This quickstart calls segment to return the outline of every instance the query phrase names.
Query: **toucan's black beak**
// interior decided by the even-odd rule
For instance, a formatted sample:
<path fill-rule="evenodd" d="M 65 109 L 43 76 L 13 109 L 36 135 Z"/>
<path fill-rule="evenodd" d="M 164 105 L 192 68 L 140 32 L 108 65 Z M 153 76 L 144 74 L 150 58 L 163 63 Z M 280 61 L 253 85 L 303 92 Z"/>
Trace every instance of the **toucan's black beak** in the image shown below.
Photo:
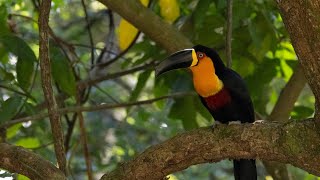
<path fill-rule="evenodd" d="M 171 70 L 183 68 L 187 68 L 196 65 L 198 61 L 197 58 L 196 53 L 194 49 L 186 49 L 177 52 L 171 55 L 161 62 L 155 69 L 155 73 L 156 77 L 157 77 L 162 74 Z"/>

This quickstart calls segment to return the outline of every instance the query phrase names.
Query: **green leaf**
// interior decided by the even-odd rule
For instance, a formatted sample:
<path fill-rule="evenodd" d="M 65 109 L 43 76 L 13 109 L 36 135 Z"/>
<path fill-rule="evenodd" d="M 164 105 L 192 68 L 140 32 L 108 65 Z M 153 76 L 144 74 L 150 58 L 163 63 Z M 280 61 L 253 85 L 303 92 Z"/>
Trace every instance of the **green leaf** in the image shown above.
<path fill-rule="evenodd" d="M 17 176 L 17 180 L 29 180 L 31 179 L 23 175 L 19 174 Z"/>
<path fill-rule="evenodd" d="M 38 138 L 32 138 L 28 137 L 30 138 L 23 138 L 19 139 L 16 143 L 15 141 L 15 145 L 24 147 L 25 148 L 36 148 L 40 146 L 40 142 Z"/>
<path fill-rule="evenodd" d="M 3 4 L 4 5 L 0 5 L 0 34 L 7 34 L 9 31 L 9 29 L 7 25 L 8 15 L 6 6 Z"/>
<path fill-rule="evenodd" d="M 198 113 L 208 121 L 208 122 L 212 122 L 213 118 L 209 111 L 206 108 L 201 102 L 199 98 L 197 96 L 194 101 L 194 105 L 197 109 Z"/>
<path fill-rule="evenodd" d="M 182 121 L 183 125 L 186 130 L 193 129 L 198 127 L 198 125 L 196 121 L 196 108 L 194 102 L 194 98 L 196 97 L 188 96 L 187 97 L 175 99 L 175 101 L 171 108 L 169 113 L 169 117 L 174 119 L 178 119 Z"/>
<path fill-rule="evenodd" d="M 286 81 L 288 81 L 290 78 L 293 72 L 292 68 L 289 66 L 285 60 L 280 60 L 281 70 L 282 73 Z"/>
<path fill-rule="evenodd" d="M 192 15 L 193 22 L 195 23 L 196 28 L 200 26 L 201 26 L 206 15 L 207 9 L 208 11 L 210 4 L 213 2 L 210 0 L 199 0 L 199 1 Z"/>
<path fill-rule="evenodd" d="M 0 46 L 0 63 L 4 64 L 8 63 L 9 59 L 8 56 L 9 58 L 7 50 L 5 48 L 4 49 L 2 44 L 1 43 Z"/>
<path fill-rule="evenodd" d="M 63 0 L 55 0 L 51 1 L 53 2 L 52 8 L 55 10 L 57 10 L 59 8 L 64 7 L 65 3 L 65 1 Z"/>
<path fill-rule="evenodd" d="M 19 124 L 16 124 L 8 128 L 6 132 L 6 138 L 9 139 L 13 137 L 18 133 L 20 128 L 22 127 L 22 123 L 17 123 Z"/>
<path fill-rule="evenodd" d="M 66 93 L 71 96 L 74 96 L 76 92 L 76 83 L 74 75 L 68 61 L 60 49 L 53 47 L 50 52 L 52 65 L 52 74 L 54 79 L 58 84 L 62 91 Z"/>
<path fill-rule="evenodd" d="M 270 83 L 275 76 L 277 75 L 278 71 L 276 67 L 279 67 L 279 61 L 275 59 L 271 59 L 264 58 L 264 59 L 261 63 L 256 65 L 254 72 L 246 77 L 245 78 L 254 105 L 256 110 L 261 113 L 266 113 L 266 105 L 269 101 L 269 94 L 271 90 L 270 85 Z"/>
<path fill-rule="evenodd" d="M 244 2 L 240 0 L 238 1 L 234 1 L 233 4 L 233 14 L 232 19 L 233 17 L 233 24 L 232 22 L 233 29 L 239 28 L 243 28 L 244 27 L 240 27 L 250 16 L 250 15 L 252 12 L 250 8 L 249 3 L 244 3 Z"/>
<path fill-rule="evenodd" d="M 23 90 L 27 91 L 31 84 L 32 76 L 34 72 L 34 66 L 36 61 L 37 61 L 36 57 L 34 53 L 27 43 L 22 39 L 18 37 L 11 34 L 8 34 L 0 36 L 0 42 L 7 50 L 8 51 L 12 53 L 18 57 L 18 61 L 16 67 L 17 76 L 17 80 L 20 86 Z"/>
<path fill-rule="evenodd" d="M 17 97 L 12 97 L 3 102 L 0 109 L 0 122 L 4 122 L 9 120 L 13 118 L 19 110 L 19 109 L 23 102 L 23 99 L 21 97 L 15 96 Z"/>
<path fill-rule="evenodd" d="M 130 97 L 130 101 L 134 101 L 137 100 L 137 99 L 141 92 L 144 87 L 145 87 L 146 83 L 150 76 L 152 71 L 151 70 L 147 70 L 139 74 L 138 80 L 135 88 L 132 92 Z"/>
<path fill-rule="evenodd" d="M 8 178 L 12 179 L 13 174 L 12 174 L 9 172 L 5 171 L 1 171 L 0 175 L 0 179 L 4 178 Z"/>
<path fill-rule="evenodd" d="M 313 115 L 314 111 L 312 108 L 304 106 L 295 106 L 291 114 L 291 118 L 294 119 L 302 119 L 307 118 Z"/>
<path fill-rule="evenodd" d="M 27 43 L 22 39 L 14 35 L 10 34 L 5 34 L 7 35 L 1 35 L 0 38 L 0 42 L 3 43 L 3 44 L 6 49 L 20 58 L 26 61 L 29 61 L 34 63 L 38 60 L 37 59 L 34 53 Z"/>
<path fill-rule="evenodd" d="M 15 79 L 14 75 L 10 72 L 7 72 L 6 69 L 5 69 L 1 67 L 0 68 L 0 80 L 3 81 L 9 81 L 9 82 L 14 80 Z"/>
<path fill-rule="evenodd" d="M 261 62 L 263 58 L 270 49 L 274 42 L 275 41 L 271 35 L 266 35 L 263 40 L 259 40 L 259 45 L 255 45 L 257 44 L 253 42 L 248 48 L 248 51 L 260 62 Z"/>
<path fill-rule="evenodd" d="M 16 65 L 17 79 L 18 82 L 20 86 L 24 91 L 28 91 L 29 87 L 31 86 L 33 74 L 34 72 L 34 63 L 25 59 L 18 57 L 18 60 Z"/>
<path fill-rule="evenodd" d="M 197 34 L 195 38 L 196 42 L 196 44 L 201 44 L 209 46 L 218 47 L 224 46 L 225 37 L 223 36 L 225 20 L 224 17 L 219 14 L 212 14 L 214 15 L 207 16 L 203 21 L 203 25 L 198 29 L 196 29 Z"/>
<path fill-rule="evenodd" d="M 170 89 L 167 85 L 166 80 L 168 79 L 164 78 L 157 78 L 159 79 L 155 79 L 154 84 L 153 93 L 155 97 L 158 97 L 168 94 L 168 93 Z M 165 101 L 159 101 L 155 102 L 155 103 L 159 109 L 163 109 L 165 106 Z"/>
<path fill-rule="evenodd" d="M 249 31 L 253 42 L 252 43 L 248 48 L 249 52 L 254 56 L 255 56 L 257 60 L 261 61 L 267 52 L 271 50 L 273 51 L 277 45 L 277 41 L 275 33 L 273 26 L 270 22 L 264 15 L 260 13 L 249 23 Z"/>
<path fill-rule="evenodd" d="M 25 112 L 29 115 L 33 115 L 38 113 L 37 110 L 33 104 L 27 102 L 26 104 L 25 102 L 24 108 Z"/>

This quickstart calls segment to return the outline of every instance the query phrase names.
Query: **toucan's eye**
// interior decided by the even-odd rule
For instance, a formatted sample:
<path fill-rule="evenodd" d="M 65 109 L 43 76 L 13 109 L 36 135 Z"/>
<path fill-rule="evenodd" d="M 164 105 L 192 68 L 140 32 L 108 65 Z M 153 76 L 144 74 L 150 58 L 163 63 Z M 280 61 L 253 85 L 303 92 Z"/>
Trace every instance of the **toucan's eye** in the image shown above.
<path fill-rule="evenodd" d="M 205 57 L 205 54 L 201 52 L 198 52 L 197 55 L 198 59 L 203 59 L 201 58 Z"/>

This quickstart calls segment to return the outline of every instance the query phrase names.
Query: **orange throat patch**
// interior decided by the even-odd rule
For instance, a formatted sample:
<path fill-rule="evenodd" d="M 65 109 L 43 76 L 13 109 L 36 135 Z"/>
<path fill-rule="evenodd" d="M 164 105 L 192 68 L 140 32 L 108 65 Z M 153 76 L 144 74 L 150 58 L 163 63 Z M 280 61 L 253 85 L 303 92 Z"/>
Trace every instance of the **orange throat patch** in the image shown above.
<path fill-rule="evenodd" d="M 223 83 L 218 77 L 215 73 L 215 69 L 212 60 L 208 57 L 204 57 L 203 59 L 199 60 L 198 65 L 191 67 L 190 68 L 192 72 L 193 76 L 193 81 L 194 87 L 196 91 L 200 96 L 204 97 L 208 97 L 217 94 L 223 87 Z"/>

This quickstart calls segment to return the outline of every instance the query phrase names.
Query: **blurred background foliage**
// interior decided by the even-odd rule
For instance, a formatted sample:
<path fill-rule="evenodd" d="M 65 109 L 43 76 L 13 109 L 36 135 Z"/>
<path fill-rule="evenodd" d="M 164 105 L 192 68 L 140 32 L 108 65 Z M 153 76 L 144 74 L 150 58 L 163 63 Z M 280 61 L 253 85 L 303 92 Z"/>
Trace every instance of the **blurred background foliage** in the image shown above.
<path fill-rule="evenodd" d="M 76 84 L 80 81 L 123 71 L 159 61 L 169 54 L 129 23 L 97 1 L 91 0 L 84 2 L 80 0 L 53 0 L 50 18 L 51 35 L 50 48 L 54 91 L 59 97 L 59 107 L 66 107 L 75 105 Z M 189 95 L 183 98 L 161 100 L 153 104 L 84 113 L 94 174 L 96 178 L 116 167 L 117 163 L 130 159 L 151 145 L 156 144 L 171 137 L 184 130 L 213 124 L 213 119 L 200 103 L 197 96 Z M 232 42 L 233 68 L 242 75 L 247 83 L 257 112 L 264 118 L 270 113 L 282 89 L 298 64 L 296 56 L 275 4 L 272 0 L 234 0 L 233 9 L 233 33 Z M 37 114 L 44 111 L 38 59 L 38 28 L 37 23 L 39 0 L 0 0 L 0 125 L 10 120 Z M 212 47 L 219 51 L 221 57 L 225 60 L 226 0 L 141 0 L 142 3 L 181 31 L 195 44 L 201 44 Z M 82 92 L 82 104 L 87 106 L 105 103 L 118 104 L 143 100 L 179 92 L 193 92 L 190 76 L 186 71 L 169 73 L 156 80 L 151 66 L 146 66 L 140 70 L 124 75 L 119 75 L 87 87 Z M 47 119 L 16 124 L 7 128 L 5 138 L 7 142 L 27 148 L 41 155 L 50 161 L 55 162 L 50 126 Z M 85 166 L 75 114 L 70 113 L 62 116 L 66 139 L 68 167 L 73 179 L 86 179 Z M 233 179 L 231 161 L 226 160 L 219 163 L 194 166 L 172 175 L 170 179 Z M 295 105 L 291 118 L 297 120 L 310 117 L 313 113 L 314 98 L 309 88 L 305 87 Z M 318 179 L 297 168 L 289 166 L 289 172 L 294 179 Z M 270 178 L 262 164 L 258 160 L 259 179 Z M 18 179 L 27 179 L 23 176 L 0 171 L 0 177 L 14 177 Z"/>

